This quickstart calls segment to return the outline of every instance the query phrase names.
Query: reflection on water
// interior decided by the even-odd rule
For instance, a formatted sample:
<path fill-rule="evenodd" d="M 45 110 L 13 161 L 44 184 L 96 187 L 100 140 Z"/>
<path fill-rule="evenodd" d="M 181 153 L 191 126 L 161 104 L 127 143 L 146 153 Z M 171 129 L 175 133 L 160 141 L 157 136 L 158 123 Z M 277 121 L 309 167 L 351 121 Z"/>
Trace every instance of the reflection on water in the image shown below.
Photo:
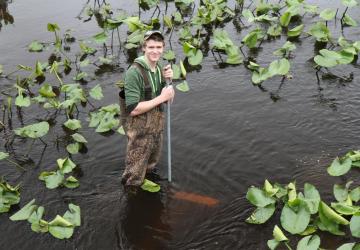
<path fill-rule="evenodd" d="M 12 0 L 0 0 L 0 32 L 3 25 L 3 24 L 7 25 L 8 24 L 13 24 L 14 22 L 14 17 L 9 13 L 8 6 L 9 3 L 12 3 Z"/>
<path fill-rule="evenodd" d="M 161 194 L 157 193 L 154 194 L 141 191 L 135 195 L 130 195 L 125 198 L 123 203 L 124 207 L 121 207 L 123 217 L 121 220 L 120 226 L 117 231 L 120 233 L 119 238 L 120 242 L 119 243 L 121 249 L 144 249 L 151 250 L 166 249 L 168 248 L 166 242 L 171 241 L 170 227 L 166 222 L 164 217 L 165 207 L 161 198 Z"/>

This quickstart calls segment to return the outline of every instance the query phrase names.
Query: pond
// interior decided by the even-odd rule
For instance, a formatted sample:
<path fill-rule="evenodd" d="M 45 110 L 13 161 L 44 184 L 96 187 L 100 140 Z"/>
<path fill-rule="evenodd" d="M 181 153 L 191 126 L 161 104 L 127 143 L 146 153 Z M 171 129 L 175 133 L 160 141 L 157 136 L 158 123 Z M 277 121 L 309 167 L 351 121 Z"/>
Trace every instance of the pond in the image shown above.
<path fill-rule="evenodd" d="M 251 71 L 241 65 L 226 65 L 219 62 L 219 54 L 208 52 L 199 67 L 189 67 L 186 78 L 191 90 L 185 93 L 177 91 L 175 101 L 171 107 L 172 137 L 172 183 L 167 182 L 167 160 L 165 146 L 158 170 L 159 176 L 154 180 L 162 186 L 160 193 L 152 194 L 143 192 L 134 197 L 128 197 L 121 186 L 120 179 L 124 166 L 126 138 L 118 133 L 98 133 L 86 125 L 87 113 L 82 111 L 77 115 L 83 123 L 81 133 L 88 141 L 85 151 L 72 157 L 78 166 L 74 171 L 81 185 L 75 189 L 59 188 L 50 190 L 37 178 L 41 172 L 54 169 L 57 159 L 66 157 L 67 131 L 60 125 L 67 120 L 65 116 L 59 116 L 53 121 L 52 128 L 46 138 L 47 146 L 36 140 L 28 157 L 24 156 L 31 141 L 15 138 L 11 147 L 16 161 L 24 166 L 28 171 L 19 171 L 6 161 L 1 161 L 0 175 L 12 184 L 21 183 L 21 204 L 10 211 L 14 212 L 33 198 L 46 209 L 46 219 L 65 212 L 68 202 L 81 206 L 82 225 L 76 229 L 72 238 L 65 240 L 54 239 L 50 234 L 34 234 L 27 222 L 11 222 L 7 213 L 0 214 L 1 249 L 267 249 L 266 242 L 272 238 L 273 225 L 278 221 L 274 219 L 263 225 L 252 225 L 244 222 L 254 208 L 245 198 L 247 190 L 251 185 L 262 186 L 265 179 L 285 184 L 296 180 L 297 186 L 302 187 L 305 182 L 311 183 L 319 189 L 324 200 L 330 201 L 332 196 L 332 185 L 336 182 L 346 182 L 343 178 L 330 177 L 325 170 L 334 158 L 359 147 L 360 109 L 360 78 L 358 62 L 332 69 L 333 74 L 348 77 L 352 71 L 355 78 L 350 82 L 342 81 L 335 77 L 322 77 L 318 80 L 312 59 L 317 53 L 313 37 L 305 35 L 294 41 L 296 48 L 292 53 L 290 73 L 292 77 L 283 81 L 281 76 L 272 77 L 259 86 L 251 83 Z M 12 1 L 0 0 L 0 14 L 2 26 L 0 32 L 0 62 L 5 73 L 13 71 L 18 64 L 33 66 L 37 60 L 47 62 L 50 52 L 29 53 L 27 47 L 33 40 L 51 43 L 54 36 L 46 30 L 47 23 L 57 23 L 62 31 L 72 29 L 77 38 L 87 40 L 102 31 L 95 20 L 85 21 L 83 10 L 85 4 L 95 4 L 103 1 L 48 1 L 44 0 Z M 115 85 L 122 77 L 134 56 L 114 50 L 117 62 L 116 67 L 95 73 L 89 69 L 89 77 L 82 87 L 89 89 L 100 83 L 105 98 L 92 104 L 98 107 L 118 102 L 118 89 Z M 18 112 L 13 109 L 12 128 L 18 128 L 43 119 L 46 112 L 39 106 L 33 105 Z M 264 66 L 277 58 L 271 53 L 286 42 L 286 36 L 281 37 L 270 41 L 264 41 L 259 50 L 246 52 L 257 58 L 257 63 Z M 355 42 L 360 36 L 359 27 L 347 27 L 341 32 L 339 21 L 327 23 L 336 39 L 341 35 Z M 220 201 L 214 206 L 175 198 L 176 192 L 185 192 L 212 198 Z M 235 44 L 239 45 L 248 28 L 245 24 L 243 30 L 239 30 L 235 22 L 228 22 L 222 29 L 226 30 Z M 115 9 L 125 9 L 129 15 L 138 15 L 139 9 L 136 3 L 129 4 L 122 1 L 106 1 Z M 344 241 L 337 237 L 324 234 L 323 248 L 334 249 Z M 339 1 L 306 1 L 310 4 L 316 3 L 322 9 L 327 7 L 344 9 Z M 0 78 L 0 90 L 12 87 L 17 78 Z M 183 52 L 174 32 L 170 47 L 180 56 Z M 0 151 L 4 151 L 9 132 L 1 131 Z M 319 17 L 308 16 L 302 21 L 307 25 L 314 24 Z M 358 6 L 348 12 L 359 23 Z M 154 11 L 141 11 L 141 18 L 150 18 Z M 123 40 L 126 36 L 126 27 L 121 27 L 120 33 Z M 165 2 L 160 2 L 160 12 L 165 13 Z M 174 10 L 174 4 L 169 2 L 169 12 Z M 229 1 L 229 6 L 235 6 L 235 1 Z M 6 100 L 0 96 L 1 106 Z M 92 45 L 101 50 L 102 45 Z M 359 181 L 355 175 L 352 180 Z"/>

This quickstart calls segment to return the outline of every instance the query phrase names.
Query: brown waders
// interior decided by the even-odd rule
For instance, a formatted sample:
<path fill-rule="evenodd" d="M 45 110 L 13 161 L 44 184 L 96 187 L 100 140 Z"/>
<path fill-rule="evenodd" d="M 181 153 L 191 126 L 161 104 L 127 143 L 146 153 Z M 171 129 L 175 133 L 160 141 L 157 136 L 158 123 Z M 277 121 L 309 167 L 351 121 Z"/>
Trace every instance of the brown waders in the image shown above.
<path fill-rule="evenodd" d="M 125 170 L 122 176 L 122 183 L 127 187 L 137 187 L 141 186 L 144 180 L 146 172 L 150 172 L 156 165 L 159 161 L 161 153 L 163 141 L 164 119 L 164 113 L 161 106 L 156 107 L 148 112 L 135 116 L 126 115 L 125 110 L 126 112 L 125 100 L 120 96 L 122 123 L 127 136 L 127 146 L 125 166 Z M 147 80 L 146 74 L 144 74 L 142 66 L 134 64 L 132 64 L 139 68 L 144 78 L 145 86 L 145 92 L 152 91 Z M 145 93 L 145 96 L 151 96 L 151 93 Z"/>

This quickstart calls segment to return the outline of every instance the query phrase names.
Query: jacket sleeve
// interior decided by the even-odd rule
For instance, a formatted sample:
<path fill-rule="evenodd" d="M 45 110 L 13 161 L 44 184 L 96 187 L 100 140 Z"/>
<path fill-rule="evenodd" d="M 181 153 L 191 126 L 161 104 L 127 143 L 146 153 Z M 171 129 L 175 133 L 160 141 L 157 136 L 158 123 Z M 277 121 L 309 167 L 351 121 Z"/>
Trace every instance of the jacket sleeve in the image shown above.
<path fill-rule="evenodd" d="M 135 67 L 130 67 L 126 73 L 125 78 L 125 87 L 124 85 L 125 93 L 125 100 L 127 108 L 128 111 L 131 112 L 141 100 L 143 93 L 143 80 L 141 75 Z"/>

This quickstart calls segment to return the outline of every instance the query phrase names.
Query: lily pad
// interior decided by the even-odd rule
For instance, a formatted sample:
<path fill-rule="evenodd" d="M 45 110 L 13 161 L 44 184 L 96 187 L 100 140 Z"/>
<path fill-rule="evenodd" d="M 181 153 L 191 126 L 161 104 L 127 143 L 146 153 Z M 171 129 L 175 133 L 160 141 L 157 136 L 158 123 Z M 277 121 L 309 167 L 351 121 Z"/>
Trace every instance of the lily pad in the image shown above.
<path fill-rule="evenodd" d="M 275 211 L 275 204 L 270 204 L 265 207 L 260 207 L 256 208 L 254 212 L 252 213 L 250 217 L 249 216 L 246 220 L 247 223 L 256 224 L 262 224 L 266 222 L 267 220 L 271 218 Z"/>
<path fill-rule="evenodd" d="M 100 100 L 104 97 L 103 95 L 101 86 L 98 83 L 96 86 L 91 89 L 89 93 L 92 98 L 96 100 Z"/>
<path fill-rule="evenodd" d="M 64 126 L 72 130 L 74 130 L 78 129 L 82 127 L 81 124 L 80 120 L 74 119 L 68 119 L 64 124 Z"/>
<path fill-rule="evenodd" d="M 189 90 L 189 86 L 186 80 L 185 80 L 181 83 L 176 85 L 176 88 L 182 92 L 188 92 Z"/>
<path fill-rule="evenodd" d="M 33 199 L 23 207 L 17 212 L 10 217 L 10 220 L 15 221 L 23 220 L 27 220 L 31 215 L 37 208 L 39 206 L 35 205 L 34 206 L 35 200 L 36 199 Z"/>
<path fill-rule="evenodd" d="M 49 130 L 49 126 L 48 122 L 44 121 L 43 122 L 37 123 L 20 128 L 14 130 L 15 134 L 23 137 L 27 137 L 35 139 L 38 138 L 45 136 L 48 132 Z"/>
<path fill-rule="evenodd" d="M 318 250 L 320 245 L 320 237 L 316 235 L 309 235 L 300 240 L 297 245 L 297 250 Z"/>
<path fill-rule="evenodd" d="M 143 184 L 141 186 L 142 189 L 149 192 L 159 192 L 160 190 L 160 185 L 157 184 L 147 179 L 145 179 Z"/>
<path fill-rule="evenodd" d="M 331 176 L 340 176 L 345 174 L 349 171 L 351 167 L 352 161 L 350 158 L 347 158 L 343 161 L 339 161 L 341 160 L 337 157 L 336 157 L 328 168 L 327 171 Z"/>

